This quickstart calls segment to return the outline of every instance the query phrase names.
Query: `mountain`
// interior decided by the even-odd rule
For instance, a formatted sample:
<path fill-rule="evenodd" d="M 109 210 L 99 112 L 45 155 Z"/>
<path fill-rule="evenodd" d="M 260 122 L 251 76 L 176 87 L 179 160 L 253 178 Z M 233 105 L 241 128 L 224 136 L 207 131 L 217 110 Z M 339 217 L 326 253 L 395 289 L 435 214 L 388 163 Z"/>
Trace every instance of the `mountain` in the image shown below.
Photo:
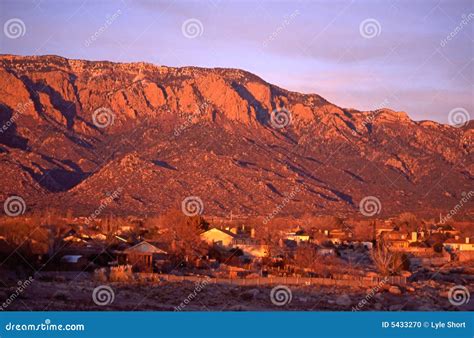
<path fill-rule="evenodd" d="M 151 214 L 178 207 L 187 196 L 199 196 L 206 215 L 267 215 L 273 213 L 283 216 L 299 216 L 305 213 L 320 214 L 359 215 L 359 203 L 364 197 L 373 196 L 380 200 L 379 217 L 388 216 L 406 211 L 432 216 L 451 210 L 472 187 L 474 174 L 472 121 L 459 128 L 428 121 L 415 122 L 405 113 L 384 108 L 372 112 L 341 108 L 314 94 L 302 94 L 279 88 L 246 71 L 235 69 L 185 67 L 177 68 L 141 63 L 120 63 L 71 60 L 56 56 L 24 56 L 2 55 L 0 59 L 0 182 L 1 201 L 12 195 L 23 197 L 29 211 L 47 207 L 69 209 L 86 216 L 96 210 L 126 214 Z M 470 202 L 458 211 L 458 216 L 474 212 Z"/>

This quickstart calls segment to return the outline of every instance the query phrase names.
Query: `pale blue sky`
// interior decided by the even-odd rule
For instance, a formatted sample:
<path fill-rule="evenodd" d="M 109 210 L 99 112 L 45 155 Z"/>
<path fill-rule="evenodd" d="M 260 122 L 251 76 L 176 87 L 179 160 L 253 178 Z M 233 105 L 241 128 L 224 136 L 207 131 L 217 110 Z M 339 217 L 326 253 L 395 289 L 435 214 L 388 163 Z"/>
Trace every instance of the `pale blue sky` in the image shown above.
<path fill-rule="evenodd" d="M 24 0 L 8 1 L 0 0 L 0 22 L 3 29 L 8 19 L 19 18 L 27 28 L 24 35 L 14 39 L 8 38 L 3 30 L 0 35 L 0 52 L 25 55 L 54 54 L 72 58 L 119 61 L 144 61 L 171 66 L 192 66 L 241 68 L 253 72 L 269 82 L 290 90 L 319 94 L 340 106 L 361 109 L 374 109 L 383 106 L 405 111 L 415 120 L 430 119 L 446 123 L 449 111 L 458 106 L 468 110 L 472 119 L 474 112 L 474 13 L 474 1 L 286 1 L 232 1 L 214 0 L 192 1 L 142 1 Z M 197 19 L 202 25 L 201 34 L 191 40 L 182 33 L 182 24 L 189 19 Z M 376 36 L 366 39 L 360 32 L 360 24 L 368 18 L 377 20 Z M 450 33 L 458 31 L 449 42 L 441 43 Z M 95 33 L 98 38 L 89 44 L 85 42 Z"/>

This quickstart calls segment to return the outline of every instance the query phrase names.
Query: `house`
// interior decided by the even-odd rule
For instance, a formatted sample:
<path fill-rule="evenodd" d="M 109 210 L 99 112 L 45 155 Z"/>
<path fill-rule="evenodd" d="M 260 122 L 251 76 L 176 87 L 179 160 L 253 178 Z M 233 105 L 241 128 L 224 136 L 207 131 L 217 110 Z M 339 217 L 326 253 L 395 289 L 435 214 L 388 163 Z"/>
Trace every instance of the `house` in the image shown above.
<path fill-rule="evenodd" d="M 390 247 L 399 249 L 408 247 L 410 243 L 408 234 L 402 231 L 396 230 L 392 230 L 394 231 L 385 231 L 380 233 L 379 240 L 383 241 L 386 245 Z"/>
<path fill-rule="evenodd" d="M 236 248 L 238 248 L 242 250 L 244 254 L 244 255 L 252 257 L 260 257 L 258 258 L 267 257 L 269 254 L 269 246 L 264 244 L 252 243 L 248 243 L 250 244 L 241 244 L 236 246 Z"/>
<path fill-rule="evenodd" d="M 435 232 L 444 234 L 448 235 L 453 236 L 459 235 L 460 232 L 459 231 L 454 229 L 451 225 L 440 225 L 439 227 L 438 225 L 435 231 Z"/>
<path fill-rule="evenodd" d="M 153 272 L 153 268 L 159 265 L 162 265 L 165 260 L 166 260 L 167 252 L 150 243 L 146 241 L 143 241 L 131 247 L 124 250 L 122 257 L 119 258 L 119 263 L 123 265 L 124 264 L 128 264 L 132 265 L 134 269 L 139 271 L 146 272 Z"/>
<path fill-rule="evenodd" d="M 455 236 L 457 237 L 446 240 L 443 244 L 446 250 L 451 251 L 474 251 L 474 244 L 468 236 L 464 239 L 459 238 L 459 236 Z"/>
<path fill-rule="evenodd" d="M 240 236 L 235 236 L 230 244 L 232 248 L 241 250 L 245 256 L 252 257 L 267 257 L 269 254 L 269 246 L 254 238 L 250 237 Z"/>
<path fill-rule="evenodd" d="M 287 233 L 286 235 L 286 239 L 288 240 L 292 240 L 298 243 L 305 242 L 309 242 L 311 238 L 309 234 L 306 233 L 303 229 L 299 229 L 299 230 L 292 232 Z"/>
<path fill-rule="evenodd" d="M 82 270 L 86 268 L 93 269 L 95 265 L 104 266 L 109 262 L 111 258 L 105 244 L 101 242 L 91 240 L 87 240 L 80 241 L 73 240 L 69 241 L 64 241 L 60 247 L 55 247 L 50 251 L 50 255 L 56 258 L 48 261 L 48 264 L 52 264 L 54 267 L 57 263 L 57 268 L 67 270 Z"/>
<path fill-rule="evenodd" d="M 386 242 L 389 247 L 401 249 L 402 248 L 408 248 L 409 244 L 409 242 L 405 239 L 390 239 L 386 241 Z"/>
<path fill-rule="evenodd" d="M 408 242 L 410 243 L 414 243 L 418 242 L 418 233 L 417 231 L 413 231 L 412 233 L 411 231 L 411 236 L 412 237 L 408 238 Z"/>
<path fill-rule="evenodd" d="M 406 241 L 408 237 L 407 234 L 407 233 L 400 231 L 392 231 L 388 232 L 385 232 L 381 233 L 381 237 L 386 240 L 391 240 L 395 241 L 398 240 L 402 240 Z"/>
<path fill-rule="evenodd" d="M 220 264 L 220 266 L 216 269 L 215 274 L 216 276 L 226 278 L 245 278 L 253 272 L 254 271 L 248 270 L 246 269 L 241 267 L 228 265 L 226 264 Z"/>
<path fill-rule="evenodd" d="M 104 241 L 106 238 L 106 236 L 100 233 L 86 229 L 75 229 L 71 227 L 71 228 L 62 235 L 62 242 L 60 246 L 60 253 L 64 255 L 80 255 L 87 256 L 98 255 L 104 252 L 106 245 Z"/>
<path fill-rule="evenodd" d="M 247 237 L 243 235 L 237 235 L 235 230 L 237 228 L 227 229 L 212 228 L 201 234 L 201 239 L 211 245 L 217 245 L 221 247 L 239 249 L 247 256 L 256 257 L 268 257 L 269 249 L 268 245 L 262 244 L 254 238 L 254 231 L 251 231 L 251 237 Z"/>
<path fill-rule="evenodd" d="M 232 266 L 228 266 L 229 272 L 229 278 L 244 278 L 253 272 L 240 267 Z"/>
<path fill-rule="evenodd" d="M 133 225 L 129 224 L 122 224 L 121 226 L 120 224 L 118 231 L 117 229 L 117 233 L 121 234 L 122 233 L 127 233 L 132 231 L 134 227 Z"/>
<path fill-rule="evenodd" d="M 237 237 L 236 234 L 228 230 L 216 228 L 211 228 L 201 234 L 201 239 L 209 244 L 213 245 L 214 244 L 225 247 L 231 247 L 235 238 Z"/>
<path fill-rule="evenodd" d="M 86 241 L 85 239 L 81 237 L 75 229 L 71 228 L 71 229 L 64 233 L 62 237 L 62 239 L 64 242 L 68 242 L 85 243 Z"/>
<path fill-rule="evenodd" d="M 418 257 L 423 256 L 431 257 L 432 256 L 436 253 L 433 247 L 431 247 L 425 242 L 414 242 L 406 241 L 408 242 L 408 246 L 405 245 L 405 243 L 400 243 L 397 247 L 397 245 L 391 247 L 392 251 L 401 252 L 406 253 L 411 255 L 409 256 L 414 256 Z"/>
<path fill-rule="evenodd" d="M 76 231 L 75 229 L 70 229 L 70 230 L 66 232 L 63 236 L 63 241 L 68 242 L 84 243 L 89 242 L 94 240 L 97 241 L 105 241 L 107 238 L 107 236 L 100 232 L 88 229 Z"/>
<path fill-rule="evenodd" d="M 329 241 L 333 244 L 335 245 L 339 245 L 346 241 L 350 240 L 352 238 L 351 234 L 341 229 L 333 229 L 328 232 L 328 237 L 327 241 Z"/>
<path fill-rule="evenodd" d="M 383 234 L 384 233 L 388 233 L 393 231 L 393 227 L 389 225 L 385 224 L 384 225 L 378 226 L 376 227 L 375 231 L 375 235 L 377 238 Z"/>

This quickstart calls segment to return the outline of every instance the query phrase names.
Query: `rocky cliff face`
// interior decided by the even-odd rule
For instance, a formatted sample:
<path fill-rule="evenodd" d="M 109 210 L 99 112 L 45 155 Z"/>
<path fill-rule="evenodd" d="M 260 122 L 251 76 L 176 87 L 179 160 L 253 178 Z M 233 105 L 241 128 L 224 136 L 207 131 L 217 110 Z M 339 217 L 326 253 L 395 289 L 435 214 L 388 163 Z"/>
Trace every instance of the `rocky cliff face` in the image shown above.
<path fill-rule="evenodd" d="M 148 214 L 179 207 L 186 196 L 198 196 L 203 200 L 205 214 L 224 215 L 229 213 L 247 215 L 267 215 L 277 209 L 279 214 L 297 216 L 304 213 L 347 214 L 359 212 L 359 203 L 365 196 L 376 196 L 381 202 L 381 215 L 391 215 L 405 210 L 424 214 L 449 211 L 462 197 L 462 193 L 471 190 L 474 175 L 472 122 L 460 129 L 428 121 L 414 122 L 404 113 L 385 109 L 369 112 L 341 108 L 314 94 L 306 95 L 281 89 L 245 71 L 233 69 L 174 68 L 141 63 L 119 63 L 72 60 L 54 56 L 24 57 L 5 55 L 0 57 L 0 160 L 1 173 L 0 196 L 2 200 L 12 195 L 22 196 L 29 210 L 47 207 L 70 208 L 81 214 L 93 213 L 102 200 L 120 188 L 122 193 L 106 207 L 111 212 Z M 472 202 L 459 212 L 472 212 Z"/>

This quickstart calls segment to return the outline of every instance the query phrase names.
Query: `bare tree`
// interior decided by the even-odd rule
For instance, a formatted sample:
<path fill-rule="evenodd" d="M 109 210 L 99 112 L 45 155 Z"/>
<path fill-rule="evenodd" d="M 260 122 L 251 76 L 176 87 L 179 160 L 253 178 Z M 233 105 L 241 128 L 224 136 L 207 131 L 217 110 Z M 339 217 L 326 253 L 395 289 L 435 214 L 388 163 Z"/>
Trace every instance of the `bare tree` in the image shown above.
<path fill-rule="evenodd" d="M 281 252 L 279 245 L 280 240 L 282 237 L 281 232 L 287 230 L 288 222 L 283 223 L 279 220 L 272 220 L 267 223 L 254 223 L 255 233 L 255 239 L 261 243 L 268 246 L 268 255 L 271 257 Z"/>
<path fill-rule="evenodd" d="M 383 242 L 379 242 L 372 252 L 372 258 L 375 265 L 378 271 L 384 276 L 395 275 L 399 273 L 403 270 L 407 268 L 408 262 L 407 258 L 401 253 L 391 252 L 388 246 Z"/>
<path fill-rule="evenodd" d="M 160 228 L 164 229 L 162 238 L 170 245 L 171 253 L 179 259 L 190 261 L 206 253 L 208 248 L 207 244 L 201 240 L 200 234 L 207 228 L 208 224 L 202 217 L 198 216 L 189 217 L 182 214 L 182 212 L 172 210 L 161 216 L 158 222 Z"/>
<path fill-rule="evenodd" d="M 322 257 L 318 254 L 315 248 L 310 246 L 300 245 L 295 251 L 293 259 L 293 264 L 296 266 L 301 268 L 315 270 L 318 266 L 318 261 L 320 261 Z"/>
<path fill-rule="evenodd" d="M 411 231 L 416 231 L 421 224 L 421 222 L 417 217 L 417 216 L 412 213 L 408 212 L 403 212 L 405 213 L 402 213 L 398 216 L 396 221 L 395 224 L 401 228 L 404 227 L 408 230 Z"/>

